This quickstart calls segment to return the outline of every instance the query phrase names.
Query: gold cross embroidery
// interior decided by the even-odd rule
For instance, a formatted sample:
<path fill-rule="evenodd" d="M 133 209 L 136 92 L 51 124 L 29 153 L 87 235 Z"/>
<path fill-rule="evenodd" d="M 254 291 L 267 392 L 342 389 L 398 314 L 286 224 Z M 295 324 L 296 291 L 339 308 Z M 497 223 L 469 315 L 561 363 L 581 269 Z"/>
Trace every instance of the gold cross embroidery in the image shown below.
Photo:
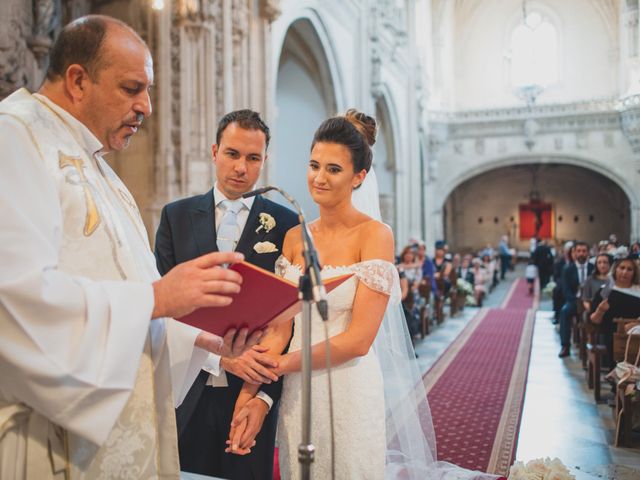
<path fill-rule="evenodd" d="M 100 224 L 101 220 L 96 204 L 90 189 L 89 183 L 84 173 L 82 160 L 77 157 L 71 157 L 59 151 L 59 168 L 74 167 L 80 179 L 79 185 L 81 185 L 84 191 L 87 211 L 84 228 L 83 232 L 85 236 L 90 236 Z"/>

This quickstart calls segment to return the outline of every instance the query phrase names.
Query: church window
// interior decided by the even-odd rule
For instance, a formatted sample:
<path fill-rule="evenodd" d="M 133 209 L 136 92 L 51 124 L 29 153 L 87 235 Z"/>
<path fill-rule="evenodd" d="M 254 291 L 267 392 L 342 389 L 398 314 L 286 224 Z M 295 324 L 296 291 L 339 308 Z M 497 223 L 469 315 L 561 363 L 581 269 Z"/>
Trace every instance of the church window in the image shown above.
<path fill-rule="evenodd" d="M 543 88 L 558 82 L 558 34 L 554 25 L 542 14 L 536 11 L 531 11 L 526 16 L 523 22 L 519 23 L 511 32 L 508 58 L 509 62 L 510 83 L 515 88 L 535 85 Z"/>

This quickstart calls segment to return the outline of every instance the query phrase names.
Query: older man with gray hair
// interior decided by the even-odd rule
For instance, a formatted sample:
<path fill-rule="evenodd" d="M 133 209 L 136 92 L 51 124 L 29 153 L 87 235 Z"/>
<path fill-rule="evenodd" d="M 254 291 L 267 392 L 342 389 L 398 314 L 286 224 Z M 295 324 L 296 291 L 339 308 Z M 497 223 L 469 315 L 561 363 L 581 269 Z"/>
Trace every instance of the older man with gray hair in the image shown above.
<path fill-rule="evenodd" d="M 183 316 L 198 307 L 227 305 L 240 288 L 241 277 L 218 265 L 242 260 L 242 254 L 213 252 L 180 265 L 160 279 L 138 209 L 128 190 L 106 163 L 102 155 L 125 148 L 152 110 L 149 93 L 154 77 L 150 52 L 140 37 L 124 23 L 104 15 L 80 18 L 63 29 L 53 47 L 47 78 L 37 94 L 20 89 L 0 103 L 0 143 L 3 153 L 3 173 L 0 178 L 0 331 L 0 479 L 179 478 L 173 398 L 186 392 L 209 352 L 233 351 L 230 336 L 223 340 L 166 318 Z"/>

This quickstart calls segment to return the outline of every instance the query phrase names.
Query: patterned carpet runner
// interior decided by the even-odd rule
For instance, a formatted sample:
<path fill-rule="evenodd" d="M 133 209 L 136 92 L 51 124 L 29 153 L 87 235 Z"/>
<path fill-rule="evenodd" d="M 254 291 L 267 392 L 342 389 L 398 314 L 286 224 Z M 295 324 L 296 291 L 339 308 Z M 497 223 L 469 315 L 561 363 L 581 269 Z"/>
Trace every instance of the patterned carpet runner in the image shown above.
<path fill-rule="evenodd" d="M 514 457 L 523 404 L 534 323 L 534 298 L 528 295 L 527 281 L 521 279 L 515 281 L 500 308 L 481 309 L 424 377 L 433 418 L 437 441 L 438 458 L 467 468 L 506 476 Z"/>

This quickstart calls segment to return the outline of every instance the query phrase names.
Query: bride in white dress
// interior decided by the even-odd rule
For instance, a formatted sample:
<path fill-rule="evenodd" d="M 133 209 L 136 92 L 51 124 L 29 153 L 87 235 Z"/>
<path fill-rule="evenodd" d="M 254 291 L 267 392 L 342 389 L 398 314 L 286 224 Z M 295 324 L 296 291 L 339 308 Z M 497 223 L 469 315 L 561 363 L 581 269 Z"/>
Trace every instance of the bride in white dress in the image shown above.
<path fill-rule="evenodd" d="M 352 202 L 352 194 L 364 182 L 372 162 L 371 147 L 375 141 L 376 125 L 374 118 L 350 109 L 345 115 L 327 119 L 315 132 L 307 176 L 308 187 L 320 210 L 320 217 L 308 225 L 318 252 L 323 278 L 353 272 L 352 277 L 329 294 L 329 341 L 334 412 L 335 479 L 404 479 L 479 478 L 478 472 L 467 472 L 451 465 L 436 462 L 435 436 L 425 392 L 401 311 L 399 281 L 395 266 L 393 236 L 389 227 L 365 214 L 363 210 L 379 218 L 377 186 L 359 202 L 359 210 Z M 279 375 L 284 375 L 278 430 L 279 460 L 282 478 L 286 480 L 298 478 L 297 447 L 301 440 L 301 318 L 294 318 L 293 338 L 291 322 L 272 329 L 260 343 L 275 353 L 282 352 L 290 341 L 288 353 L 277 357 Z M 312 441 L 316 449 L 311 469 L 312 479 L 332 479 L 331 458 L 331 436 L 324 325 L 314 307 L 312 322 Z M 288 232 L 284 242 L 282 254 L 276 265 L 276 273 L 296 282 L 304 265 L 299 226 Z M 255 393 L 257 387 L 246 384 L 238 399 L 236 413 Z M 251 438 L 248 443 L 240 444 L 237 451 L 247 453 L 253 443 Z"/>

